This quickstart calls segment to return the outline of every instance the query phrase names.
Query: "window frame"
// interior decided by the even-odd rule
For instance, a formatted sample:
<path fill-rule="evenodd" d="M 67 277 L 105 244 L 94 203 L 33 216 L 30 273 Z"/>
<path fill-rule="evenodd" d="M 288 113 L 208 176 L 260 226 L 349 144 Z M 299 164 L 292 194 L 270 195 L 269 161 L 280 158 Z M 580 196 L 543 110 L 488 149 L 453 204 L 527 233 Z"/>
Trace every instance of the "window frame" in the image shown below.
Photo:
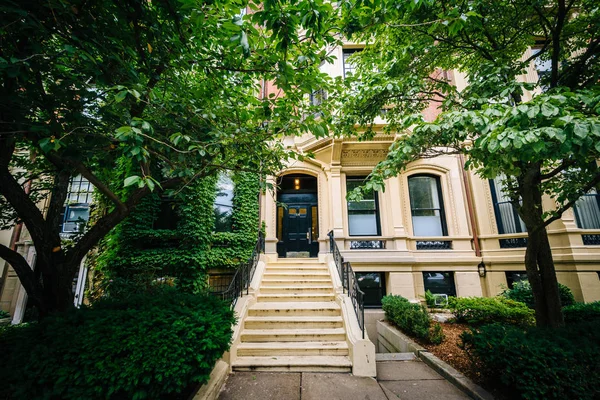
<path fill-rule="evenodd" d="M 379 284 L 380 284 L 378 289 L 381 295 L 379 299 L 377 304 L 364 304 L 364 308 L 381 308 L 382 306 L 381 299 L 387 294 L 386 283 L 386 273 L 377 271 L 357 271 L 355 273 L 358 285 L 361 291 L 365 294 L 364 298 L 368 297 L 367 296 L 367 292 L 360 286 L 359 276 L 371 274 L 379 274 Z M 371 289 L 376 289 L 375 287 Z"/>
<path fill-rule="evenodd" d="M 498 197 L 496 193 L 496 181 L 493 179 L 489 179 L 490 191 L 491 191 L 492 201 L 496 221 L 496 225 L 498 230 L 498 234 L 514 234 L 527 233 L 527 230 L 516 209 L 512 203 L 509 201 L 498 202 Z M 500 209 L 500 204 L 507 204 L 507 203 L 511 205 L 512 214 L 514 219 L 515 223 L 516 232 L 506 232 L 505 226 Z"/>
<path fill-rule="evenodd" d="M 78 174 L 70 178 L 64 205 L 62 210 L 60 226 L 60 233 L 67 235 L 75 234 L 84 232 L 86 226 L 89 221 L 90 215 L 90 205 L 92 204 L 94 187 L 91 182 L 80 174 Z M 68 217 L 71 209 L 86 210 L 87 214 L 87 218 L 84 222 L 76 223 L 80 219 L 72 220 Z M 80 226 L 82 229 L 65 230 L 65 224 L 75 224 L 75 226 Z M 74 194 L 76 197 L 76 201 L 70 201 Z M 73 189 L 77 186 L 77 190 Z"/>
<path fill-rule="evenodd" d="M 423 283 L 423 287 L 425 292 L 429 291 L 433 294 L 445 294 L 449 297 L 452 296 L 457 297 L 456 282 L 455 275 L 455 271 L 422 271 Z M 451 289 L 450 293 L 441 293 L 438 291 L 433 291 L 431 287 L 426 287 L 426 283 L 425 274 L 448 274 L 451 281 Z"/>
<path fill-rule="evenodd" d="M 381 219 L 379 201 L 378 191 L 373 190 L 374 198 L 374 203 L 375 207 L 374 211 L 376 219 L 376 234 L 364 235 L 366 234 L 352 234 L 350 231 L 350 215 L 353 214 L 368 214 L 363 212 L 361 213 L 360 210 L 350 210 L 349 203 L 351 203 L 350 201 L 346 201 L 347 216 L 348 226 L 348 235 L 352 237 L 377 237 L 381 236 Z M 367 177 L 365 176 L 346 176 L 346 196 L 348 193 L 348 181 L 356 181 L 360 180 L 363 184 Z"/>
<path fill-rule="evenodd" d="M 429 237 L 427 236 L 417 236 L 415 232 L 413 208 L 411 199 L 410 182 L 411 178 L 422 177 L 426 177 L 435 179 L 436 183 L 436 187 L 438 192 L 438 200 L 440 204 L 440 209 L 428 208 L 420 208 L 417 210 L 439 210 L 440 214 L 440 221 L 442 233 L 442 236 L 449 236 L 448 231 L 445 208 L 444 203 L 444 198 L 442 190 L 441 181 L 441 176 L 433 174 L 423 173 L 415 173 L 407 177 L 407 185 L 409 196 L 409 204 L 411 215 L 411 220 L 412 230 L 413 236 L 418 237 Z"/>
<path fill-rule="evenodd" d="M 355 65 L 351 68 L 347 68 L 348 63 L 347 62 L 347 58 L 351 57 L 354 54 L 363 50 L 363 48 L 343 48 L 342 51 L 342 67 L 343 77 L 345 80 L 348 76 L 347 75 L 347 71 L 351 72 L 355 70 Z"/>

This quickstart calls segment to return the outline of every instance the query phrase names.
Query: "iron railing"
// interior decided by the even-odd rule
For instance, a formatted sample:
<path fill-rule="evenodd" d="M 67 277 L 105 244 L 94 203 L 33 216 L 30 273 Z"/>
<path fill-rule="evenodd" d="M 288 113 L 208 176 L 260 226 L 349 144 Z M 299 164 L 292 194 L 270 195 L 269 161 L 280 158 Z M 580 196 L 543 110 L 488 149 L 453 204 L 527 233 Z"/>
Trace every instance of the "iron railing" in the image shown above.
<path fill-rule="evenodd" d="M 333 230 L 328 233 L 330 244 L 330 251 L 332 255 L 341 280 L 344 292 L 350 297 L 356 314 L 359 326 L 362 331 L 362 338 L 364 339 L 365 335 L 364 314 L 364 292 L 360 290 L 357 279 L 350 262 L 345 262 L 335 241 Z"/>
<path fill-rule="evenodd" d="M 255 272 L 261 252 L 264 252 L 265 243 L 263 234 L 259 232 L 258 238 L 250 258 L 238 267 L 227 289 L 215 291 L 211 290 L 210 294 L 223 300 L 231 302 L 231 308 L 235 307 L 238 298 L 244 295 L 244 290 L 246 295 L 249 293 L 249 287 Z"/>

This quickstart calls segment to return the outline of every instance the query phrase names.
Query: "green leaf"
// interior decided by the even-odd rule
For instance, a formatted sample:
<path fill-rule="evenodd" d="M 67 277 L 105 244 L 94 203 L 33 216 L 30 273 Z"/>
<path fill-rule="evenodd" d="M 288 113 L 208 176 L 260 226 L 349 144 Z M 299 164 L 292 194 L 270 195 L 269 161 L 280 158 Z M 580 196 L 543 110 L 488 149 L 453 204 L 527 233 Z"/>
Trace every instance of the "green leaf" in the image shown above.
<path fill-rule="evenodd" d="M 135 175 L 133 176 L 132 176 L 125 178 L 124 183 L 124 187 L 128 187 L 139 183 L 143 179 L 140 177 Z"/>

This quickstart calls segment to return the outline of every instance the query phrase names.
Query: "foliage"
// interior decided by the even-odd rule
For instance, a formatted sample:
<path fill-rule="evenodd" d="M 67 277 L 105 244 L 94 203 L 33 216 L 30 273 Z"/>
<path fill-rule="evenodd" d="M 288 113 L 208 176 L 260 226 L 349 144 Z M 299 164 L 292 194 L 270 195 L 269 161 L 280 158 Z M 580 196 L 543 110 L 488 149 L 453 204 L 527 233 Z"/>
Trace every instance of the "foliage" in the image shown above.
<path fill-rule="evenodd" d="M 478 362 L 484 374 L 488 379 L 500 382 L 510 390 L 510 398 L 537 399 L 597 399 L 600 394 L 600 376 L 597 372 L 600 368 L 600 325 L 598 321 L 570 325 L 554 330 L 533 327 L 525 329 L 512 326 L 496 324 L 484 326 L 477 330 L 465 331 L 461 336 L 465 350 L 471 359 Z"/>
<path fill-rule="evenodd" d="M 257 238 L 258 220 L 258 200 L 259 184 L 257 175 L 248 173 L 238 173 L 233 176 L 234 185 L 233 210 L 233 228 L 231 232 L 214 232 L 215 220 L 213 209 L 216 193 L 216 179 L 211 177 L 193 182 L 177 195 L 171 205 L 178 220 L 176 229 L 155 229 L 154 222 L 159 218 L 161 199 L 156 195 L 147 196 L 130 216 L 106 237 L 104 250 L 100 256 L 97 268 L 104 276 L 103 287 L 109 280 L 126 279 L 135 281 L 144 280 L 150 281 L 160 277 L 174 277 L 178 286 L 188 291 L 197 292 L 204 290 L 207 280 L 206 272 L 210 268 L 218 269 L 235 267 L 249 258 Z"/>
<path fill-rule="evenodd" d="M 7 312 L 3 310 L 0 310 L 0 319 L 9 318 L 10 316 L 11 315 Z"/>
<path fill-rule="evenodd" d="M 577 303 L 564 307 L 563 310 L 565 321 L 568 324 L 583 322 L 594 320 L 600 320 L 600 301 L 589 303 Z"/>
<path fill-rule="evenodd" d="M 275 174 L 291 159 L 301 158 L 276 140 L 283 136 L 311 132 L 324 137 L 328 114 L 323 106 L 318 120 L 307 99 L 309 93 L 329 85 L 329 77 L 318 70 L 321 63 L 333 60 L 326 49 L 339 41 L 331 25 L 338 19 L 331 3 L 320 0 L 262 2 L 261 7 L 239 0 L 208 2 L 193 0 L 172 1 L 105 0 L 36 0 L 21 2 L 11 0 L 0 5 L 2 46 L 0 66 L 2 109 L 0 113 L 0 226 L 9 226 L 18 220 L 24 222 L 36 248 L 36 275 L 20 255 L 1 245 L 0 256 L 12 263 L 31 301 L 46 312 L 72 306 L 71 282 L 82 257 L 136 208 L 147 194 L 182 188 L 191 182 L 227 170 Z M 69 248 L 62 246 L 58 222 L 68 188 L 69 177 L 79 173 L 90 180 L 110 205 L 98 220 Z M 272 83 L 286 95 L 262 95 L 264 82 Z M 40 213 L 36 206 L 40 197 L 51 195 L 46 213 Z M 122 163 L 117 187 L 113 186 L 111 172 Z M 239 15 L 248 5 L 253 12 Z"/>
<path fill-rule="evenodd" d="M 51 316 L 38 323 L 8 328 L 0 333 L 0 345 L 4 350 L 0 371 L 3 381 L 0 390 L 1 398 L 28 399 L 40 399 L 59 398 L 63 399 L 106 398 L 149 399 L 169 398 L 193 385 L 206 382 L 215 363 L 229 347 L 234 319 L 233 313 L 225 303 L 213 298 L 182 293 L 167 287 L 157 287 L 148 293 L 131 295 L 126 299 L 111 298 L 98 301 L 91 307 L 86 307 Z"/>
<path fill-rule="evenodd" d="M 436 307 L 435 300 L 436 300 L 434 296 L 430 290 L 427 290 L 425 293 L 424 297 L 426 304 L 429 308 L 433 308 Z"/>
<path fill-rule="evenodd" d="M 594 0 L 582 0 L 549 2 L 493 0 L 458 1 L 420 0 L 405 2 L 374 0 L 356 7 L 350 2 L 342 3 L 344 26 L 348 36 L 356 43 L 368 43 L 365 50 L 352 56 L 357 72 L 345 84 L 345 92 L 335 96 L 341 111 L 336 115 L 337 131 L 366 138 L 372 136 L 382 109 L 386 109 L 384 132 L 391 134 L 403 133 L 391 146 L 386 159 L 374 169 L 363 190 L 382 190 L 385 180 L 403 172 L 409 164 L 419 159 L 451 154 L 463 154 L 468 159 L 466 166 L 485 179 L 503 176 L 508 196 L 524 222 L 528 232 L 526 266 L 535 295 L 537 324 L 560 327 L 562 321 L 555 269 L 545 227 L 557 219 L 583 195 L 600 182 L 600 169 L 595 161 L 600 158 L 600 63 L 598 57 L 600 13 Z M 521 78 L 532 65 L 543 62 L 550 66 L 535 82 L 523 82 Z M 558 207 L 543 210 L 542 195 L 549 195 Z M 356 189 L 350 197 L 360 197 L 361 189 Z M 455 82 L 465 82 L 466 87 L 456 88 Z M 541 43 L 538 52 L 529 50 Z"/>
<path fill-rule="evenodd" d="M 439 344 L 443 341 L 444 337 L 439 324 L 433 324 L 429 315 L 426 309 L 423 305 L 409 302 L 409 300 L 401 296 L 389 295 L 382 298 L 382 307 L 385 313 L 386 319 L 411 336 L 428 341 L 435 344 Z"/>
<path fill-rule="evenodd" d="M 534 301 L 533 292 L 530 283 L 527 281 L 519 281 L 514 283 L 513 288 L 504 290 L 501 295 L 505 298 L 524 303 L 530 308 L 534 308 Z M 567 286 L 559 283 L 558 283 L 561 304 L 563 307 L 573 305 L 575 302 L 572 292 Z"/>
<path fill-rule="evenodd" d="M 449 309 L 453 312 L 458 322 L 465 322 L 474 326 L 498 322 L 499 323 L 525 326 L 535 324 L 534 312 L 523 303 L 505 298 L 501 297 L 488 298 L 486 297 L 451 297 L 449 300 Z"/>

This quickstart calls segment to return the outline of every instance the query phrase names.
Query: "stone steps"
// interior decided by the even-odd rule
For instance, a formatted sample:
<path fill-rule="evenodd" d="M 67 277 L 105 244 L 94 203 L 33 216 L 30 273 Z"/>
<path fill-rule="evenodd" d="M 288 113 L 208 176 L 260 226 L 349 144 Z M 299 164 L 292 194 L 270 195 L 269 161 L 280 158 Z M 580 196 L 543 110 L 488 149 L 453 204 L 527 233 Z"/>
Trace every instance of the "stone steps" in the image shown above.
<path fill-rule="evenodd" d="M 272 371 L 305 372 L 350 372 L 352 365 L 347 356 L 267 356 L 265 357 L 238 357 L 231 366 L 234 371 Z"/>
<path fill-rule="evenodd" d="M 276 342 L 289 341 L 293 342 L 310 341 L 343 341 L 346 337 L 345 328 L 326 328 L 320 329 L 244 329 L 241 334 L 241 342 Z"/>
<path fill-rule="evenodd" d="M 247 317 L 244 321 L 244 328 L 249 329 L 304 329 L 308 328 L 312 329 L 343 328 L 343 320 L 341 316 L 295 316 L 291 317 L 277 316 L 264 316 L 262 317 Z"/>
<path fill-rule="evenodd" d="M 349 352 L 347 343 L 344 341 L 334 341 L 330 342 L 265 342 L 243 343 L 238 346 L 237 351 L 238 356 L 297 356 L 320 355 L 348 355 Z"/>
<path fill-rule="evenodd" d="M 334 301 L 336 296 L 329 270 L 325 264 L 309 260 L 283 260 L 276 263 L 267 264 L 256 298 L 257 302 L 249 307 L 247 315 L 242 323 L 243 328 L 232 365 L 233 371 L 291 371 L 350 372 L 352 367 L 349 357 L 349 350 L 340 306 Z"/>
<path fill-rule="evenodd" d="M 333 302 L 335 299 L 335 294 L 329 291 L 329 292 L 323 291 L 325 292 L 318 292 L 302 293 L 298 294 L 294 293 L 291 294 L 287 293 L 276 293 L 260 294 L 256 297 L 259 302 Z"/>

